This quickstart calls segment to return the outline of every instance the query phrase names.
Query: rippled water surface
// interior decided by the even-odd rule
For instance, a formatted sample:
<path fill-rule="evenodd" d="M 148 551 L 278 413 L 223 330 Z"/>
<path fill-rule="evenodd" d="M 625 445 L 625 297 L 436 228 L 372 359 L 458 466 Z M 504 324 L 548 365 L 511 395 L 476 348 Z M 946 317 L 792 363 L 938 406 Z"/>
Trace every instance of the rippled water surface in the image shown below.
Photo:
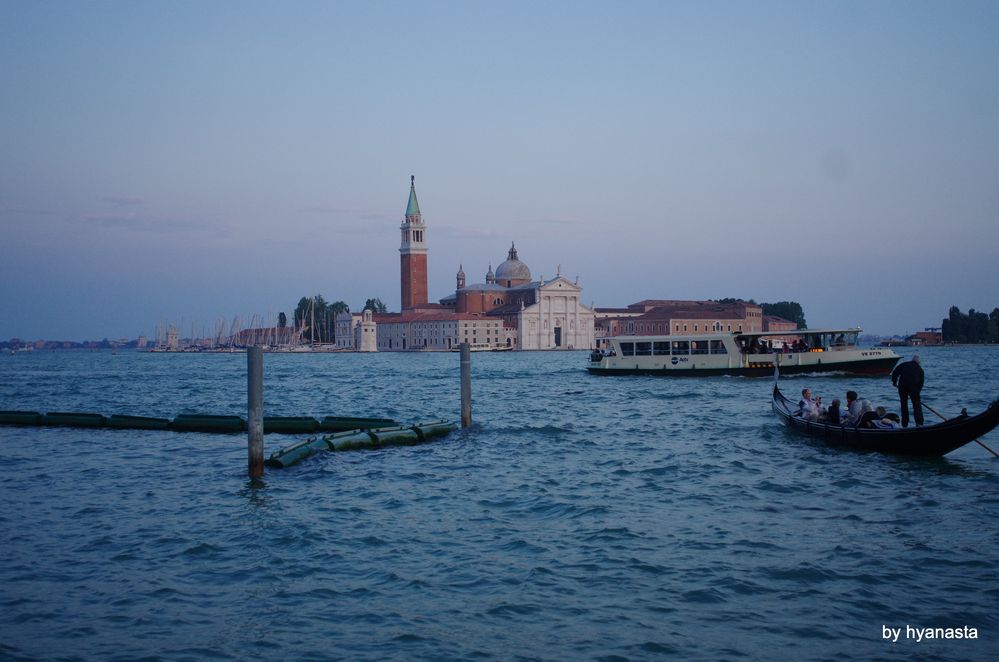
<path fill-rule="evenodd" d="M 260 487 L 246 480 L 246 435 L 0 427 L 0 658 L 132 659 L 137 658 L 382 659 L 533 658 L 861 659 L 865 658 L 994 659 L 999 651 L 999 462 L 974 443 L 942 459 L 918 460 L 830 449 L 782 430 L 769 410 L 770 379 L 599 377 L 584 372 L 585 353 L 473 354 L 474 428 L 425 445 L 320 455 L 290 469 L 268 471 Z M 246 414 L 246 355 L 176 355 L 127 352 L 35 352 L 0 357 L 0 408 L 174 417 L 178 413 Z M 265 355 L 265 410 L 270 415 L 367 415 L 402 419 L 459 418 L 458 354 Z M 980 410 L 999 394 L 999 348 L 924 349 L 925 401 L 944 414 Z M 887 378 L 804 376 L 782 380 L 789 392 L 807 385 L 828 401 L 850 389 L 897 409 L 895 392 Z M 978 640 L 906 641 L 906 627 L 975 627 Z M 266 454 L 297 438 L 275 435 L 266 438 Z M 882 639 L 885 626 L 904 628 L 897 644 Z M 983 439 L 999 451 L 999 432 Z"/>

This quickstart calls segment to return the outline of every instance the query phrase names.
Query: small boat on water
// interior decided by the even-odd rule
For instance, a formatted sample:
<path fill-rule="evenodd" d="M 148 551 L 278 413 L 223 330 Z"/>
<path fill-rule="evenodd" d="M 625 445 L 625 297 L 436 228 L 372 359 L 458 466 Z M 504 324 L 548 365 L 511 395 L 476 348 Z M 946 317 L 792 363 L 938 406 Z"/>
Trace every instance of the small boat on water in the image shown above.
<path fill-rule="evenodd" d="M 960 416 L 932 425 L 888 429 L 878 428 L 860 428 L 849 425 L 836 425 L 804 419 L 797 415 L 798 404 L 782 394 L 776 383 L 773 390 L 772 409 L 784 425 L 795 431 L 820 440 L 831 446 L 838 446 L 886 453 L 916 456 L 941 456 L 975 440 L 999 426 L 999 399 L 993 401 L 985 411 L 971 417 L 964 410 Z"/>
<path fill-rule="evenodd" d="M 616 336 L 603 339 L 604 349 L 592 351 L 587 369 L 592 373 L 607 375 L 646 374 L 666 376 L 698 376 L 721 375 L 772 376 L 776 364 L 784 374 L 828 372 L 863 375 L 888 375 L 900 356 L 889 348 L 863 348 L 856 346 L 860 328 L 845 329 L 803 329 L 792 331 L 711 333 L 696 335 Z"/>

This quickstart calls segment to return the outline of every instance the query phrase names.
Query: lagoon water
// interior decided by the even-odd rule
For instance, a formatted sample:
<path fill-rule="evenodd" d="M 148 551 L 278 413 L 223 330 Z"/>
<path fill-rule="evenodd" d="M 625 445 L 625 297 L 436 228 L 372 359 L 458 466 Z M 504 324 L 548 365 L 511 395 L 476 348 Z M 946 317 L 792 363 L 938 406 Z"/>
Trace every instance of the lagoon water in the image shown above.
<path fill-rule="evenodd" d="M 910 459 L 830 449 L 782 430 L 769 410 L 770 379 L 601 377 L 584 372 L 585 352 L 473 354 L 474 428 L 425 445 L 320 455 L 287 470 L 268 469 L 260 486 L 246 479 L 246 435 L 0 427 L 0 659 L 649 659 L 994 659 L 999 651 L 999 462 L 974 443 L 942 459 Z M 246 356 L 55 351 L 0 357 L 0 408 L 172 417 L 181 412 L 246 415 Z M 459 418 L 458 354 L 265 354 L 265 408 L 267 415 L 366 415 L 402 419 Z M 927 403 L 942 413 L 977 412 L 999 395 L 999 347 L 923 349 Z M 782 380 L 789 392 L 807 385 L 828 401 L 849 389 L 898 409 L 889 379 L 805 375 Z M 906 637 L 905 627 L 976 627 L 978 640 L 916 641 Z M 297 438 L 271 434 L 264 443 L 267 455 Z M 898 642 L 884 640 L 884 626 L 903 629 Z M 999 432 L 983 439 L 999 450 Z"/>

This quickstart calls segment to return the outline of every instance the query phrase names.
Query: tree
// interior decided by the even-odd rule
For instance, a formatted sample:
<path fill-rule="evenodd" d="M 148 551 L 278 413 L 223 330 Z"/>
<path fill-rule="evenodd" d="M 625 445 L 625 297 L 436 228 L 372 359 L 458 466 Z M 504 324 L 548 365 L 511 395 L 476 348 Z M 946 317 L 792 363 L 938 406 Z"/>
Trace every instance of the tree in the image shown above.
<path fill-rule="evenodd" d="M 278 328 L 287 328 L 287 317 L 284 312 L 280 312 L 278 316 Z"/>
<path fill-rule="evenodd" d="M 332 316 L 327 312 L 328 305 L 321 294 L 317 294 L 311 297 L 302 297 L 296 307 L 294 315 L 295 327 L 301 330 L 311 340 L 317 342 L 328 342 L 332 337 Z"/>
<path fill-rule="evenodd" d="M 364 309 L 369 309 L 376 313 L 387 313 L 387 306 L 378 298 L 370 298 L 365 302 Z"/>
<path fill-rule="evenodd" d="M 760 303 L 764 315 L 780 317 L 795 322 L 798 329 L 806 329 L 807 325 L 802 307 L 799 303 L 791 301 L 783 301 L 775 303 Z"/>
<path fill-rule="evenodd" d="M 971 309 L 964 315 L 956 305 L 949 308 L 948 317 L 943 319 L 941 325 L 942 335 L 944 342 L 971 343 L 994 343 L 999 342 L 999 307 L 988 314 Z"/>
<path fill-rule="evenodd" d="M 968 334 L 970 342 L 978 343 L 987 341 L 988 327 L 989 318 L 985 313 L 976 311 L 970 308 L 968 315 L 969 319 L 969 330 Z"/>
<path fill-rule="evenodd" d="M 949 309 L 948 316 L 942 322 L 942 337 L 945 342 L 963 342 L 962 314 L 957 306 L 953 306 Z"/>
<path fill-rule="evenodd" d="M 310 308 L 312 304 L 312 299 L 309 297 L 302 297 L 299 301 L 293 313 L 294 327 L 301 330 L 306 324 L 306 322 L 309 317 Z"/>

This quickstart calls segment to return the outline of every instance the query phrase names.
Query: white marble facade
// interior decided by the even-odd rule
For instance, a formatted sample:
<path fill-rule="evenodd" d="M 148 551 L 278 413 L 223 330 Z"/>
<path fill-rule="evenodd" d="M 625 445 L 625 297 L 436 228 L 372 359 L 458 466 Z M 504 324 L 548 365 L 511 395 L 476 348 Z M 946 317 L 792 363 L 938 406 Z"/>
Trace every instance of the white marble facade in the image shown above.
<path fill-rule="evenodd" d="M 588 349 L 594 345 L 594 311 L 581 303 L 581 287 L 560 275 L 552 280 L 539 284 L 535 293 L 535 303 L 521 309 L 518 315 L 517 332 L 517 348 L 521 350 Z"/>

